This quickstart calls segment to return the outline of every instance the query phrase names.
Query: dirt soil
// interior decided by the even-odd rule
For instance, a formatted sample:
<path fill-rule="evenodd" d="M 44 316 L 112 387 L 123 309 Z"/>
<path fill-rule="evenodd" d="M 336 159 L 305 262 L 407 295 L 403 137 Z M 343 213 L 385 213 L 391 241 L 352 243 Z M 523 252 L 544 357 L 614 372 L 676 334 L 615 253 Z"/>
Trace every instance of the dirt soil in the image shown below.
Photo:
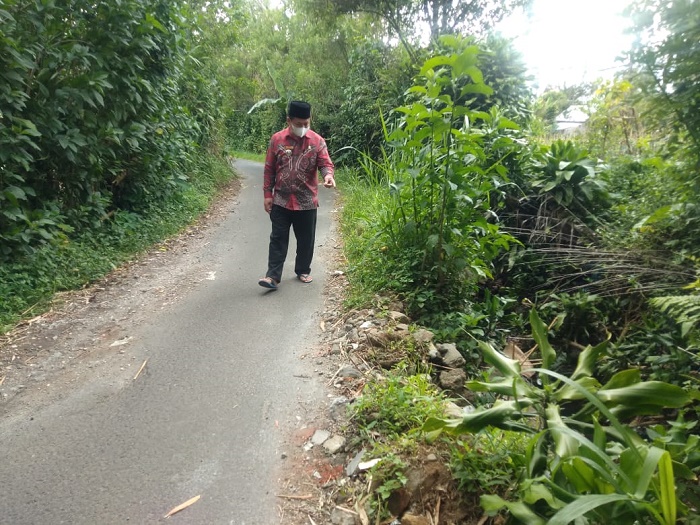
<path fill-rule="evenodd" d="M 96 376 L 106 378 L 117 368 L 121 371 L 130 368 L 137 375 L 142 364 L 129 360 L 120 348 L 135 328 L 149 319 L 151 312 L 170 307 L 206 274 L 200 253 L 209 240 L 209 230 L 224 219 L 236 205 L 239 183 L 234 180 L 220 195 L 205 215 L 179 235 L 162 243 L 117 269 L 101 280 L 80 290 L 58 294 L 47 312 L 23 322 L 0 338 L 0 417 L 29 417 L 33 406 L 59 400 L 74 388 Z M 353 449 L 353 430 L 343 410 L 330 410 L 331 400 L 344 396 L 351 400 L 361 394 L 367 377 L 333 381 L 339 369 L 348 363 L 346 354 L 332 351 L 333 330 L 353 313 L 342 310 L 348 282 L 341 271 L 333 271 L 324 292 L 325 306 L 318 329 L 318 347 L 303 357 L 311 360 L 328 393 L 309 414 L 304 428 L 285 438 L 277 488 L 279 524 L 284 525 L 315 525 L 345 523 L 369 524 L 363 509 L 371 481 L 362 476 L 346 477 L 346 467 L 358 450 Z M 433 459 L 426 463 L 425 457 L 436 456 L 429 449 L 416 454 L 416 467 L 429 477 L 433 488 L 412 504 L 412 510 L 422 508 L 431 520 L 411 522 L 437 525 L 485 523 L 478 511 L 465 512 L 444 464 Z M 345 436 L 347 444 L 340 452 L 330 455 L 320 446 L 308 448 L 309 439 L 318 429 Z M 343 268 L 342 245 L 324 247 L 330 268 Z M 339 521 L 338 514 L 347 513 L 346 521 Z"/>

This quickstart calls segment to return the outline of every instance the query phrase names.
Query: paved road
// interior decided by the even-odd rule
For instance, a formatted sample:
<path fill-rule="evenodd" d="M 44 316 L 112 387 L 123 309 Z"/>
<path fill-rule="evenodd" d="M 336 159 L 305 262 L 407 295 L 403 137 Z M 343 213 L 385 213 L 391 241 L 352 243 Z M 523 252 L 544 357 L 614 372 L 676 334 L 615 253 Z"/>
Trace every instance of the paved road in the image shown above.
<path fill-rule="evenodd" d="M 217 268 L 216 280 L 202 282 L 173 307 L 162 313 L 154 312 L 153 322 L 134 333 L 131 351 L 149 356 L 148 372 L 134 382 L 125 382 L 118 388 L 105 389 L 96 384 L 82 385 L 61 401 L 38 408 L 31 418 L 4 417 L 0 424 L 0 524 L 159 524 L 167 511 L 199 494 L 200 501 L 166 521 L 171 523 L 204 524 L 263 525 L 277 524 L 274 480 L 280 461 L 281 434 L 294 423 L 300 401 L 321 397 L 320 387 L 302 377 L 310 373 L 299 355 L 312 347 L 327 269 L 318 251 L 313 270 L 316 281 L 308 286 L 295 280 L 291 264 L 286 267 L 280 291 L 269 292 L 255 284 L 265 269 L 269 220 L 262 209 L 261 164 L 239 160 L 236 167 L 245 179 L 235 210 L 211 233 L 211 241 L 202 256 Z M 328 236 L 333 192 L 321 188 L 317 244 L 322 245 Z"/>

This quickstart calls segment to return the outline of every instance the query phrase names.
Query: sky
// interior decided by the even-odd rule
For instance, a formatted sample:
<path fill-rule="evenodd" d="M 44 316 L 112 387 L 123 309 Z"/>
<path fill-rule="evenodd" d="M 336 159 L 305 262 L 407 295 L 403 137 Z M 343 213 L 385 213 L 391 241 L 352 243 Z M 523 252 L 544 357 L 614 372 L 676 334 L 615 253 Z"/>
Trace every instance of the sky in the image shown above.
<path fill-rule="evenodd" d="M 627 22 L 620 13 L 631 0 L 534 0 L 531 18 L 519 13 L 504 21 L 499 28 L 503 35 L 514 38 L 514 45 L 523 55 L 530 72 L 535 78 L 535 88 L 541 92 L 548 86 L 558 86 L 571 85 L 600 78 L 612 78 L 615 71 L 621 68 L 621 62 L 616 62 L 615 58 L 631 46 L 632 36 L 624 33 Z"/>

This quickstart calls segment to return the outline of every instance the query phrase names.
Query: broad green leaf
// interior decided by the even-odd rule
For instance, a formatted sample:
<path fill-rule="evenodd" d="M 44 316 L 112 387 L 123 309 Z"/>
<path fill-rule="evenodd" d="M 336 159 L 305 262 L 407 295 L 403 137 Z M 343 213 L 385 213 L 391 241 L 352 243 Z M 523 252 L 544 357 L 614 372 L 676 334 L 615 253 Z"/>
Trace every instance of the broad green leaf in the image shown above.
<path fill-rule="evenodd" d="M 16 117 L 12 117 L 11 121 L 19 123 L 22 127 L 22 134 L 37 137 L 41 137 L 42 135 L 37 129 L 34 123 L 30 120 Z"/>
<path fill-rule="evenodd" d="M 471 66 L 464 69 L 464 74 L 469 75 L 473 81 L 477 84 L 483 84 L 483 75 L 480 69 L 475 66 Z"/>
<path fill-rule="evenodd" d="M 562 508 L 565 504 L 554 495 L 548 486 L 542 483 L 535 482 L 531 483 L 523 483 L 524 487 L 522 491 L 522 501 L 527 504 L 532 505 L 541 500 L 546 501 L 550 508 L 557 509 Z"/>
<path fill-rule="evenodd" d="M 427 93 L 427 89 L 423 86 L 413 86 L 406 90 L 406 93 L 418 93 L 425 94 Z"/>
<path fill-rule="evenodd" d="M 539 347 L 542 358 L 542 367 L 546 369 L 550 369 L 556 358 L 556 354 L 553 348 L 550 344 L 547 338 L 547 328 L 538 315 L 535 309 L 533 307 L 530 311 L 530 320 L 532 331 L 532 335 Z M 546 376 L 542 378 L 543 383 L 550 381 Z"/>
<path fill-rule="evenodd" d="M 504 401 L 498 400 L 491 408 L 483 409 L 478 409 L 464 416 L 459 424 L 455 429 L 455 433 L 474 433 L 490 426 L 494 426 L 498 428 L 511 427 L 510 423 L 522 416 L 520 406 L 513 401 Z"/>
<path fill-rule="evenodd" d="M 597 360 L 601 353 L 603 353 L 607 348 L 608 342 L 607 340 L 593 347 L 587 346 L 579 355 L 576 368 L 570 378 L 575 381 L 583 377 L 588 377 L 592 375 Z"/>
<path fill-rule="evenodd" d="M 563 459 L 571 457 L 577 453 L 579 448 L 579 442 L 570 435 L 562 430 L 567 428 L 561 418 L 558 405 L 554 404 L 549 404 L 545 410 L 547 425 L 555 444 L 555 451 L 558 456 Z"/>
<path fill-rule="evenodd" d="M 658 381 L 648 381 L 620 388 L 610 389 L 601 389 L 597 394 L 598 398 L 604 402 L 614 407 L 621 406 L 634 410 L 635 407 L 640 406 L 648 407 L 653 406 L 671 408 L 679 408 L 689 403 L 691 399 L 684 389 L 678 386 Z"/>
<path fill-rule="evenodd" d="M 665 450 L 658 462 L 659 470 L 659 498 L 661 505 L 661 513 L 665 521 L 665 525 L 675 525 L 677 517 L 677 509 L 675 483 L 674 477 L 673 466 L 670 454 Z"/>
<path fill-rule="evenodd" d="M 568 504 L 554 515 L 547 523 L 547 525 L 567 525 L 591 511 L 605 505 L 619 501 L 634 501 L 630 496 L 623 494 L 610 494 L 608 495 L 584 495 L 579 497 L 573 502 Z"/>
<path fill-rule="evenodd" d="M 437 67 L 447 65 L 450 63 L 450 59 L 448 56 L 440 55 L 432 58 L 426 61 L 423 65 L 419 73 L 419 76 L 424 76 L 431 70 Z"/>
<path fill-rule="evenodd" d="M 564 462 L 561 466 L 561 470 L 569 481 L 575 488 L 576 492 L 581 493 L 593 493 L 597 492 L 596 476 L 596 472 L 579 457 L 571 457 L 570 461 Z"/>
<path fill-rule="evenodd" d="M 505 507 L 508 511 L 524 525 L 547 525 L 546 521 L 531 510 L 528 506 L 521 502 L 513 502 L 507 501 L 496 495 L 481 495 L 480 500 L 482 508 L 492 516 L 501 509 Z"/>
<path fill-rule="evenodd" d="M 480 408 L 466 415 L 461 419 L 448 419 L 428 418 L 420 429 L 425 432 L 433 432 L 439 429 L 455 435 L 472 434 L 491 426 L 502 429 L 533 433 L 534 429 L 526 425 L 517 422 L 523 415 L 518 404 L 512 401 L 498 401 L 490 408 L 485 409 Z"/>
<path fill-rule="evenodd" d="M 665 206 L 658 209 L 652 214 L 646 217 L 633 226 L 634 229 L 641 229 L 645 226 L 657 223 L 664 220 L 670 216 L 672 210 L 672 206 L 668 205 L 670 206 Z"/>
<path fill-rule="evenodd" d="M 596 392 L 600 387 L 598 380 L 592 377 L 587 377 L 583 376 L 574 382 L 581 387 L 580 389 L 567 384 L 563 384 L 553 395 L 554 399 L 558 401 L 569 400 L 576 400 L 585 399 L 585 395 L 582 393 L 581 389 L 582 388 L 586 390 L 590 392 Z"/>
<path fill-rule="evenodd" d="M 463 96 L 467 94 L 478 94 L 489 95 L 493 94 L 493 89 L 485 84 L 466 84 L 460 91 L 460 96 Z"/>
<path fill-rule="evenodd" d="M 629 370 L 624 370 L 617 373 L 601 388 L 601 390 L 621 388 L 622 387 L 626 387 L 641 382 L 641 372 L 637 369 L 627 369 Z"/>
<path fill-rule="evenodd" d="M 644 457 L 644 461 L 641 466 L 635 461 L 629 461 L 631 467 L 637 470 L 636 472 L 627 472 L 633 474 L 632 479 L 636 479 L 636 485 L 634 488 L 634 496 L 638 499 L 644 499 L 650 487 L 655 472 L 663 454 L 667 452 L 656 447 L 648 447 L 640 451 Z M 621 467 L 626 466 L 621 462 Z"/>
<path fill-rule="evenodd" d="M 521 366 L 519 361 L 511 359 L 496 350 L 488 343 L 483 341 L 479 341 L 478 345 L 482 352 L 484 360 L 489 364 L 495 367 L 501 374 L 507 378 L 519 377 L 521 374 Z"/>
<path fill-rule="evenodd" d="M 506 379 L 496 382 L 468 381 L 465 385 L 468 389 L 477 392 L 493 392 L 500 395 L 518 398 L 522 402 L 521 398 L 526 397 L 536 400 L 536 394 L 535 390 L 519 377 L 510 379 Z"/>
<path fill-rule="evenodd" d="M 26 193 L 22 188 L 15 186 L 8 186 L 4 191 L 5 195 L 9 197 L 10 196 L 14 197 L 16 203 L 17 200 L 27 200 Z"/>
<path fill-rule="evenodd" d="M 528 475 L 530 478 L 534 478 L 543 474 L 547 468 L 548 453 L 547 440 L 547 431 L 541 431 L 532 438 L 528 444 L 526 451 L 526 458 Z"/>

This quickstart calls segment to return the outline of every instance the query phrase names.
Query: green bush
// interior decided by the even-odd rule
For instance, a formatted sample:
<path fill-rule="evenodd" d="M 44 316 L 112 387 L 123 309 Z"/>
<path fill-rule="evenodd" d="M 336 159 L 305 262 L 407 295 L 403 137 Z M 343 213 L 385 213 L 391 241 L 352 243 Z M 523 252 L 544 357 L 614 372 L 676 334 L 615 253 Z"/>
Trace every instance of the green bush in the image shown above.
<path fill-rule="evenodd" d="M 187 106 L 188 92 L 203 79 L 193 78 L 188 50 L 189 35 L 187 3 L 177 1 L 143 0 L 92 3 L 84 0 L 44 1 L 17 0 L 4 3 L 0 15 L 0 176 L 0 260 L 9 262 L 51 242 L 63 242 L 71 229 L 79 229 L 117 211 L 127 210 L 139 213 L 182 190 L 197 151 L 210 134 L 208 117 Z"/>

